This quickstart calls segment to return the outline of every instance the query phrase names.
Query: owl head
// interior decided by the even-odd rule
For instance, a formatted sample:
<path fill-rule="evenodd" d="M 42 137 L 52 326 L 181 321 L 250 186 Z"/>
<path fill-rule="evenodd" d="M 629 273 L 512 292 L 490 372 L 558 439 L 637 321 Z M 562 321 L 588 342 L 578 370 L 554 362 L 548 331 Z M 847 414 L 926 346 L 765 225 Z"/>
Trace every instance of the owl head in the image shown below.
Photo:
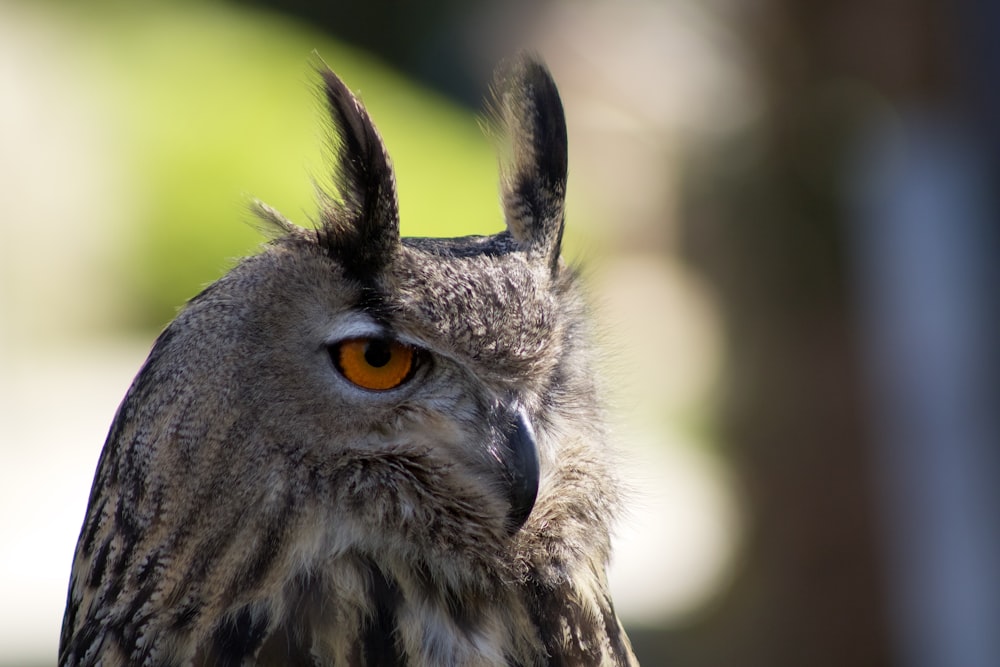
<path fill-rule="evenodd" d="M 252 312 L 242 312 L 225 333 L 248 354 L 258 354 L 253 383 L 231 382 L 255 393 L 239 399 L 242 406 L 254 406 L 256 440 L 267 433 L 266 440 L 339 479 L 338 492 L 350 510 L 342 517 L 374 551 L 424 548 L 426 541 L 452 540 L 443 549 L 508 540 L 529 519 L 541 482 L 541 462 L 555 453 L 540 450 L 538 432 L 549 428 L 550 411 L 562 390 L 558 369 L 566 363 L 579 315 L 572 276 L 559 260 L 566 178 L 566 128 L 557 92 L 545 69 L 531 59 L 515 62 L 498 84 L 498 118 L 516 147 L 505 170 L 503 197 L 507 230 L 493 236 L 446 239 L 401 238 L 394 175 L 384 144 L 363 106 L 330 70 L 322 70 L 326 101 L 339 134 L 336 191 L 323 197 L 318 230 L 297 229 L 262 206 L 260 211 L 287 233 L 264 253 L 245 262 L 190 306 L 190 316 L 230 298 L 230 286 Z"/>

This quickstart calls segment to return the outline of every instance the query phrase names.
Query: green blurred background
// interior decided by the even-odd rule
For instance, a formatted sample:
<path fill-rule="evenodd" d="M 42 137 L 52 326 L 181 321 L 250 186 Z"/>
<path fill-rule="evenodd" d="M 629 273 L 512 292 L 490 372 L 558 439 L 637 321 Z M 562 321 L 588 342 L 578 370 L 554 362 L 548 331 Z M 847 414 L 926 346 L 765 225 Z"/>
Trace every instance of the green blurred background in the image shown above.
<path fill-rule="evenodd" d="M 10 8 L 13 13 L 31 11 L 30 21 L 52 22 L 39 28 L 53 32 L 53 51 L 35 55 L 52 60 L 35 66 L 61 70 L 51 84 L 66 87 L 56 104 L 88 107 L 101 136 L 95 161 L 114 160 L 129 191 L 121 193 L 131 210 L 126 243 L 104 268 L 110 281 L 129 288 L 116 322 L 102 319 L 101 324 L 155 330 L 171 318 L 179 305 L 225 269 L 227 258 L 245 255 L 261 242 L 260 233 L 245 221 L 250 197 L 259 197 L 306 225 L 314 208 L 314 182 L 324 185 L 325 123 L 310 65 L 317 53 L 364 94 L 392 151 L 398 173 L 402 214 L 407 234 L 440 236 L 490 232 L 502 225 L 497 209 L 491 149 L 472 114 L 380 62 L 376 56 L 345 46 L 314 28 L 271 13 L 215 3 L 96 3 L 35 3 Z"/>

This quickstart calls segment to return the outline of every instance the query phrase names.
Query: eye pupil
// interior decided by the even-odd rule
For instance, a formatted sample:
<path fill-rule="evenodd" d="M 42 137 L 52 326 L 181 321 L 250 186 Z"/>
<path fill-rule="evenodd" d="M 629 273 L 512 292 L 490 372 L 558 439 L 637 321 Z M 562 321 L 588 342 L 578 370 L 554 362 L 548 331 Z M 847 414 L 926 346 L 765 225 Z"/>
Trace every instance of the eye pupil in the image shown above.
<path fill-rule="evenodd" d="M 364 357 L 366 362 L 373 367 L 378 368 L 384 367 L 391 360 L 392 352 L 389 342 L 384 340 L 375 339 L 367 342 L 364 351 Z"/>

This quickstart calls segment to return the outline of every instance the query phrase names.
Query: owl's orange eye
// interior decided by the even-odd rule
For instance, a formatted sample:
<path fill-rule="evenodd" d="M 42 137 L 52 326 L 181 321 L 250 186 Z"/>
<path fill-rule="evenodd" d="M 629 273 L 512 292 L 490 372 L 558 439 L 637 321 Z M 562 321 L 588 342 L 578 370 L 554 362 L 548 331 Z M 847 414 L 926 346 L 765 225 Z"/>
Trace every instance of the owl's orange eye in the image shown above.
<path fill-rule="evenodd" d="M 331 354 L 336 367 L 347 380 L 364 389 L 379 391 L 392 389 L 399 386 L 408 379 L 415 367 L 416 356 L 414 348 L 390 339 L 376 338 L 357 338 L 342 341 L 331 348 Z"/>

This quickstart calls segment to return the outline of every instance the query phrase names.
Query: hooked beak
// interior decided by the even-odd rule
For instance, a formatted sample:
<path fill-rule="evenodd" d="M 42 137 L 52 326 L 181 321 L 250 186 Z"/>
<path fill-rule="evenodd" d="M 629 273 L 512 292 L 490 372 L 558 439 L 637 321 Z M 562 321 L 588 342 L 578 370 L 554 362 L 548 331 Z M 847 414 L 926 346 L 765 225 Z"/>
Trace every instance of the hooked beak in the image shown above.
<path fill-rule="evenodd" d="M 536 439 L 524 408 L 515 405 L 514 410 L 501 416 L 495 447 L 494 456 L 501 465 L 500 472 L 510 504 L 510 509 L 507 516 L 509 530 L 512 535 L 524 525 L 534 506 L 538 491 L 540 475 L 540 465 Z"/>

